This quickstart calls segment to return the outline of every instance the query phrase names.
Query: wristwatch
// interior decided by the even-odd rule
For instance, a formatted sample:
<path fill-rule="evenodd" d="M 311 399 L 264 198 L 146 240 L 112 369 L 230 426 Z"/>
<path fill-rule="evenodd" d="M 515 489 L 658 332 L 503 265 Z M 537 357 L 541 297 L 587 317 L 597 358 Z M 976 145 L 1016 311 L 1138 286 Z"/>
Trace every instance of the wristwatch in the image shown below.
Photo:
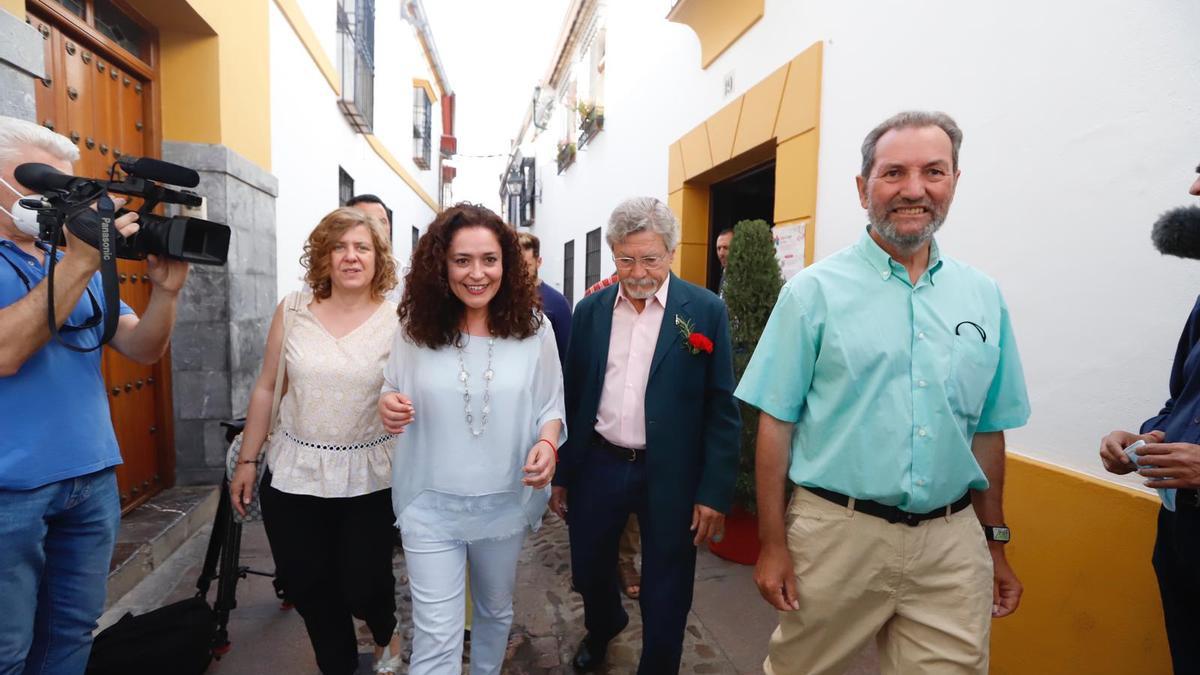
<path fill-rule="evenodd" d="M 999 526 L 982 525 L 986 540 L 1006 544 L 1011 541 L 1011 532 L 1009 528 L 1003 525 Z"/>

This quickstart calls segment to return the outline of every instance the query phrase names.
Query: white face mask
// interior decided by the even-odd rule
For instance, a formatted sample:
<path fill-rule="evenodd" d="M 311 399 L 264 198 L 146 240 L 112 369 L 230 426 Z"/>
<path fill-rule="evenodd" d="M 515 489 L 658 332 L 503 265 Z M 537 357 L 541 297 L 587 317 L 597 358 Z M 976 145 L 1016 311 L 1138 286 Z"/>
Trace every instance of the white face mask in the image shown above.
<path fill-rule="evenodd" d="M 20 199 L 31 198 L 41 198 L 39 194 L 24 195 L 1 177 L 0 182 L 12 192 L 17 195 L 10 210 L 0 206 L 0 210 L 9 216 L 18 230 L 32 237 L 38 237 L 40 229 L 37 220 L 38 214 L 36 210 L 30 209 L 20 204 Z"/>

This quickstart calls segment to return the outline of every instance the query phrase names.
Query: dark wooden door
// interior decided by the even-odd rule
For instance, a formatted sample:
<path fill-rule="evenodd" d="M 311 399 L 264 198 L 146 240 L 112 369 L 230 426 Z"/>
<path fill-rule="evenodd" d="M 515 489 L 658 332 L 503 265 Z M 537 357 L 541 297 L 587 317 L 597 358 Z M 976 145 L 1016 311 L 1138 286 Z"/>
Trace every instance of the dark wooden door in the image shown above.
<path fill-rule="evenodd" d="M 158 143 L 153 127 L 155 107 L 151 94 L 155 79 L 153 44 L 141 46 L 127 39 L 132 30 L 112 30 L 112 12 L 122 10 L 110 2 L 103 5 L 99 22 L 92 0 L 61 3 L 48 0 L 31 4 L 27 19 L 43 36 L 48 77 L 36 83 L 38 119 L 45 126 L 72 139 L 82 154 L 75 167 L 76 175 L 106 178 L 115 160 L 123 155 L 158 156 Z M 124 462 L 117 472 L 122 507 L 126 512 L 173 482 L 173 446 L 172 442 L 169 356 L 153 366 L 140 365 L 105 347 L 102 366 L 114 427 Z M 121 299 L 141 315 L 147 307 L 151 289 L 145 262 L 121 260 L 118 264 Z M 152 29 L 146 28 L 140 39 L 152 39 Z M 123 43 L 111 38 L 109 34 L 125 39 Z M 141 205 L 133 200 L 129 208 Z"/>

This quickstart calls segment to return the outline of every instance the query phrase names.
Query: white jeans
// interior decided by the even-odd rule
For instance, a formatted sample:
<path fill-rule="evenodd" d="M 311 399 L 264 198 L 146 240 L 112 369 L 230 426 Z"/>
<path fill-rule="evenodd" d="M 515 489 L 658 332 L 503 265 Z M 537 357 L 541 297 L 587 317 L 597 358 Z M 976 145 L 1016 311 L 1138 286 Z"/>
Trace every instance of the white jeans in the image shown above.
<path fill-rule="evenodd" d="M 516 580 L 516 565 L 526 534 L 522 532 L 509 538 L 468 543 L 415 541 L 406 536 L 403 540 L 411 593 L 414 631 L 409 675 L 457 675 L 461 674 L 465 603 L 464 594 L 468 560 L 469 565 L 473 612 L 470 669 L 471 675 L 498 675 L 501 671 L 513 617 L 513 592 Z"/>

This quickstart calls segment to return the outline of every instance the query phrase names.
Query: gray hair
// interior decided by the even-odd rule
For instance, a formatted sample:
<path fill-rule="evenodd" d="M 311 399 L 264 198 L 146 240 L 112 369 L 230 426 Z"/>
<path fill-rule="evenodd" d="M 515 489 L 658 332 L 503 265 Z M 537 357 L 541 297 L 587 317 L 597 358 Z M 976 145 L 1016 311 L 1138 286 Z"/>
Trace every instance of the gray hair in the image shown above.
<path fill-rule="evenodd" d="M 609 219 L 606 236 L 610 249 L 630 235 L 644 231 L 660 235 L 669 252 L 675 250 L 679 240 L 680 232 L 679 224 L 670 209 L 661 201 L 652 197 L 634 197 L 621 202 L 613 211 Z"/>
<path fill-rule="evenodd" d="M 935 126 L 941 128 L 952 142 L 952 169 L 957 171 L 959 150 L 962 142 L 963 135 L 955 120 L 945 113 L 937 111 L 905 111 L 896 114 L 883 122 L 870 131 L 862 143 L 862 161 L 861 174 L 864 179 L 868 178 L 875 161 L 876 145 L 882 136 L 893 129 L 916 128 Z"/>
<path fill-rule="evenodd" d="M 32 148 L 42 150 L 59 159 L 74 163 L 80 156 L 78 148 L 67 138 L 35 123 L 11 117 L 0 116 L 0 167 L 10 167 L 25 160 L 23 156 Z"/>

